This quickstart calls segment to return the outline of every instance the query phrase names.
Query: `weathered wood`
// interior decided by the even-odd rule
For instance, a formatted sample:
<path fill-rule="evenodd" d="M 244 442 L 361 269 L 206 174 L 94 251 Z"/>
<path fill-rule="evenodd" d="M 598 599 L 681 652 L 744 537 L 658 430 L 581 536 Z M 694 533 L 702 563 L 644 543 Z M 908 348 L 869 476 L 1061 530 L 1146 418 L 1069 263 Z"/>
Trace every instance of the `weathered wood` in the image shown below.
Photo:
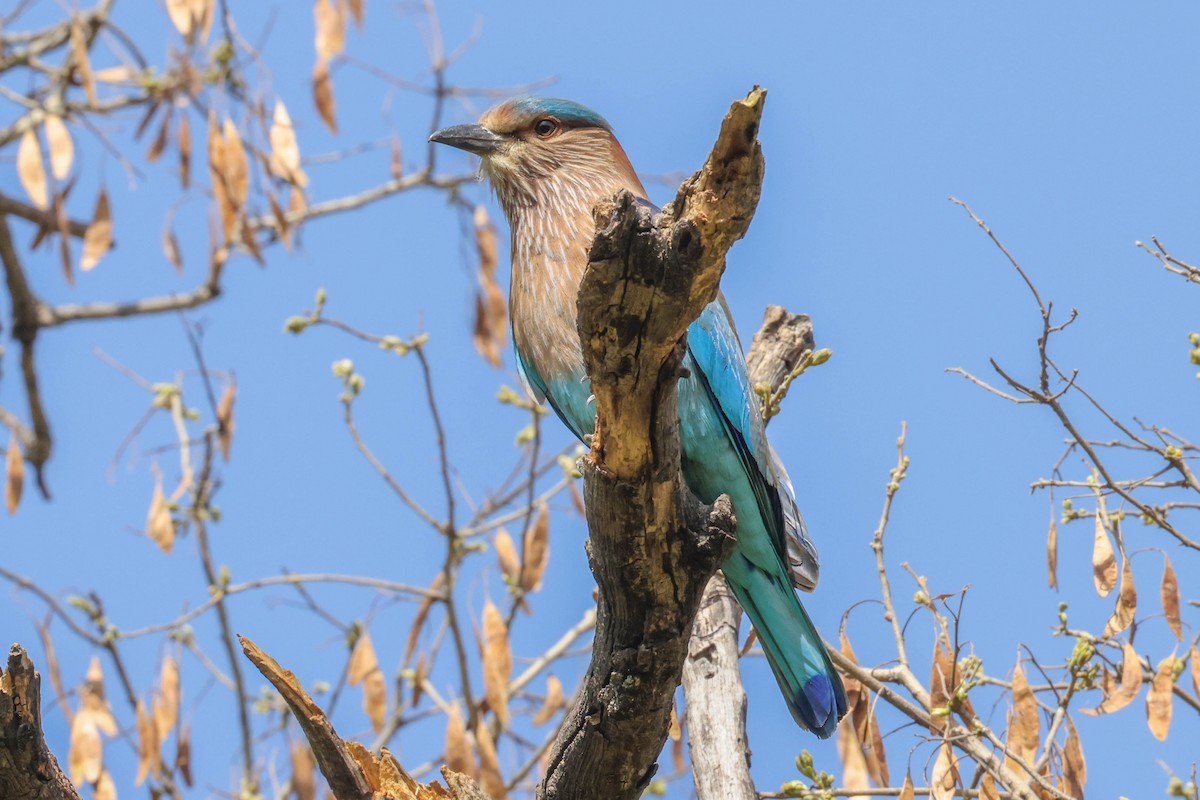
<path fill-rule="evenodd" d="M 553 747 L 538 797 L 557 800 L 638 798 L 653 775 L 657 757 L 666 738 L 674 696 L 702 591 L 732 546 L 732 509 L 726 497 L 706 509 L 690 494 L 682 480 L 676 388 L 687 327 L 716 296 L 728 249 L 747 229 L 761 190 L 763 160 L 756 136 L 766 92 L 756 88 L 744 99 L 733 104 L 705 166 L 682 186 L 676 198 L 657 217 L 626 193 L 599 205 L 594 212 L 598 229 L 578 297 L 578 327 L 598 416 L 591 450 L 583 465 L 591 566 L 600 592 L 591 662 L 579 697 Z"/>
<path fill-rule="evenodd" d="M 750 752 L 746 730 L 747 699 L 740 676 L 739 665 L 738 634 L 742 610 L 722 576 L 718 574 L 711 579 L 704 593 L 699 614 L 696 618 L 682 675 L 686 707 L 687 738 L 696 793 L 699 800 L 757 800 L 757 794 L 750 773 Z"/>
<path fill-rule="evenodd" d="M 81 800 L 71 782 L 61 770 L 53 754 L 48 750 L 43 736 L 40 697 L 40 677 L 22 646 L 15 644 L 10 648 L 6 669 L 0 675 L 0 798 L 7 800 Z"/>
<path fill-rule="evenodd" d="M 700 800 L 758 800 L 750 771 L 750 749 L 745 725 L 747 700 L 740 676 L 738 636 L 742 610 L 721 574 L 709 580 L 695 623 L 682 675 L 688 725 L 688 744 L 696 793 Z M 773 393 L 806 353 L 814 348 L 811 322 L 806 315 L 789 313 L 780 306 L 767 307 L 762 326 L 755 335 L 747 359 L 752 385 L 767 385 Z"/>
<path fill-rule="evenodd" d="M 305 736 L 332 795 L 337 800 L 469 800 L 488 800 L 488 796 L 472 778 L 452 771 L 443 765 L 441 772 L 448 785 L 448 790 L 435 781 L 423 786 L 408 774 L 386 747 L 376 756 L 359 742 L 343 740 L 336 732 L 324 712 L 312 699 L 292 672 L 284 668 L 245 636 L 238 636 L 245 655 L 274 686 L 287 703 Z"/>

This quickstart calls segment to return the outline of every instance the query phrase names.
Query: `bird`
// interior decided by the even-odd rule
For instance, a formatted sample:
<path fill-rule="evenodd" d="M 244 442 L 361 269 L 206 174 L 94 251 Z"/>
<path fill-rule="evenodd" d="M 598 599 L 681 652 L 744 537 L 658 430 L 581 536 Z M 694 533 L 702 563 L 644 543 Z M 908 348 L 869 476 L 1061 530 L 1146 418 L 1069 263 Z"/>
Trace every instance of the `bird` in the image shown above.
<path fill-rule="evenodd" d="M 595 426 L 595 409 L 577 330 L 577 295 L 596 228 L 592 210 L 597 203 L 624 190 L 652 208 L 645 189 L 609 123 L 600 114 L 572 100 L 525 96 L 505 100 L 486 111 L 477 123 L 455 125 L 435 131 L 428 140 L 476 154 L 511 228 L 510 317 L 518 370 L 537 399 L 547 402 L 578 439 L 588 442 Z M 678 392 L 682 474 L 690 490 L 708 504 L 724 493 L 732 500 L 737 521 L 735 548 L 722 566 L 725 579 L 751 621 L 796 724 L 824 739 L 831 735 L 848 708 L 844 688 L 820 636 L 794 590 L 814 590 L 819 575 L 816 549 L 806 533 L 786 471 L 766 437 L 758 398 L 751 385 L 743 352 L 723 296 L 716 298 L 689 327 Z"/>

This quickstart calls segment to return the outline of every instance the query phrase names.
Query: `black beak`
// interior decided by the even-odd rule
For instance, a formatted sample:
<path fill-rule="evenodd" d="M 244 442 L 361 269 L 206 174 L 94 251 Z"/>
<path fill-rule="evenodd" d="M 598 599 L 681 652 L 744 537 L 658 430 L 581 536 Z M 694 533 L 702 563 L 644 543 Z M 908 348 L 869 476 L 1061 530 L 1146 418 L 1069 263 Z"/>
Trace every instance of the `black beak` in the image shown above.
<path fill-rule="evenodd" d="M 481 156 L 485 156 L 497 151 L 504 139 L 498 135 L 478 124 L 463 124 L 444 128 L 435 132 L 428 137 L 430 142 L 444 144 L 464 150 Z"/>

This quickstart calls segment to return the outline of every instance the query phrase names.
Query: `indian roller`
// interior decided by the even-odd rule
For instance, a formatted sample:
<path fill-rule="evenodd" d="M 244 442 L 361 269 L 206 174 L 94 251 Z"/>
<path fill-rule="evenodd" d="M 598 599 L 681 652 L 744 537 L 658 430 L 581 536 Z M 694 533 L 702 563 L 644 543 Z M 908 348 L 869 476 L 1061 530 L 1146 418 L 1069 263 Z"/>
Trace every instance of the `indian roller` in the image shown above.
<path fill-rule="evenodd" d="M 624 189 L 649 205 L 646 192 L 610 125 L 597 113 L 577 103 L 561 99 L 522 97 L 505 101 L 485 112 L 478 123 L 446 127 L 429 139 L 476 154 L 510 224 L 512 252 L 510 314 L 518 369 L 538 399 L 547 401 L 570 430 L 585 442 L 593 431 L 596 417 L 576 326 L 576 299 L 595 231 L 593 208 L 600 201 Z M 797 724 L 823 738 L 830 737 L 847 708 L 844 689 L 818 633 L 793 589 L 813 590 L 819 577 L 816 551 L 807 537 L 784 466 L 766 439 L 759 400 L 751 386 L 743 352 L 722 296 L 707 306 L 688 330 L 683 378 L 678 381 L 682 473 L 688 486 L 701 501 L 710 503 L 723 493 L 732 499 L 737 520 L 736 547 L 721 568 L 733 592 L 752 621 L 773 672 Z"/>

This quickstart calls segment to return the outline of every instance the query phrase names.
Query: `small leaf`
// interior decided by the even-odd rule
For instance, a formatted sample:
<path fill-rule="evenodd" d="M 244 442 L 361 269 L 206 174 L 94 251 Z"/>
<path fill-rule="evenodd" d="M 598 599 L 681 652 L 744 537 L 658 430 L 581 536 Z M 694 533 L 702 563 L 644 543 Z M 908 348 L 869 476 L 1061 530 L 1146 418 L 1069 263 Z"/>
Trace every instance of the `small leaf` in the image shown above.
<path fill-rule="evenodd" d="M 94 783 L 99 777 L 102 767 L 102 742 L 95 722 L 91 715 L 81 713 L 76 715 L 72 723 L 68 756 L 68 771 L 73 783 L 81 785 L 85 782 Z"/>
<path fill-rule="evenodd" d="M 1166 741 L 1172 719 L 1175 654 L 1173 653 L 1160 663 L 1152 680 L 1146 699 L 1148 725 L 1152 734 L 1160 741 Z"/>
<path fill-rule="evenodd" d="M 955 661 L 950 652 L 950 646 L 944 634 L 940 634 L 936 637 L 932 665 L 930 683 L 930 705 L 932 709 L 948 709 L 955 689 L 953 685 L 955 669 Z M 944 729 L 949 718 L 947 715 L 936 714 L 931 716 L 931 732 L 936 733 Z"/>
<path fill-rule="evenodd" d="M 450 769 L 474 778 L 477 774 L 476 766 L 472 751 L 470 742 L 466 734 L 464 721 L 457 703 L 450 703 L 450 710 L 447 715 L 447 726 L 445 735 L 444 754 L 446 764 Z"/>
<path fill-rule="evenodd" d="M 294 800 L 316 800 L 316 786 L 313 754 L 306 742 L 296 741 L 291 744 L 291 766 L 292 772 L 291 783 Z"/>
<path fill-rule="evenodd" d="M 418 707 L 429 673 L 429 665 L 426 660 L 425 653 L 420 653 L 413 673 L 412 682 L 412 691 L 410 707 L 414 709 Z"/>
<path fill-rule="evenodd" d="M 1130 704 L 1136 697 L 1141 687 L 1143 676 L 1143 670 L 1137 653 L 1129 642 L 1125 642 L 1123 646 L 1124 652 L 1121 681 L 1114 691 L 1108 692 L 1101 703 L 1093 708 L 1081 709 L 1082 713 L 1095 716 L 1114 712 Z"/>
<path fill-rule="evenodd" d="M 837 751 L 842 766 L 841 785 L 849 790 L 861 790 L 869 788 L 867 767 L 857 735 L 852 725 L 840 725 L 837 730 Z"/>
<path fill-rule="evenodd" d="M 47 114 L 44 125 L 49 150 L 52 175 L 61 182 L 69 173 L 74 159 L 74 148 L 73 141 L 68 129 L 59 116 L 52 114 Z"/>
<path fill-rule="evenodd" d="M 92 796 L 92 800 L 117 800 L 118 795 L 110 773 L 104 768 L 95 783 Z"/>
<path fill-rule="evenodd" d="M 139 78 L 141 73 L 136 69 L 129 66 L 119 65 L 94 71 L 93 76 L 96 81 L 112 85 L 136 83 Z"/>
<path fill-rule="evenodd" d="M 184 267 L 178 241 L 173 231 L 170 227 L 164 227 L 162 234 L 162 246 L 164 255 L 178 274 L 184 274 Z"/>
<path fill-rule="evenodd" d="M 549 510 L 547 504 L 543 502 L 539 506 L 535 523 L 531 525 L 526 534 L 523 549 L 523 557 L 521 571 L 521 585 L 523 590 L 527 592 L 540 590 L 549 558 Z"/>
<path fill-rule="evenodd" d="M 80 263 L 81 270 L 88 271 L 95 267 L 112 246 L 112 220 L 107 191 L 102 187 L 98 195 L 92 222 L 88 226 L 85 232 L 82 257 Z"/>
<path fill-rule="evenodd" d="M 135 780 L 135 786 L 141 786 L 147 777 L 157 778 L 161 772 L 160 739 L 153 719 L 146 711 L 144 703 L 139 699 L 137 703 L 135 713 L 138 738 L 138 768 Z"/>
<path fill-rule="evenodd" d="M 350 656 L 347 672 L 347 680 L 351 686 L 356 686 L 363 681 L 367 674 L 379 668 L 378 661 L 369 632 L 363 630 L 358 637 Z"/>
<path fill-rule="evenodd" d="M 380 668 L 370 635 L 365 629 L 360 635 L 351 654 L 348 670 L 347 679 L 351 686 L 363 683 L 363 708 L 371 722 L 376 733 L 382 730 L 386 715 L 387 698 L 386 685 L 383 674 Z"/>
<path fill-rule="evenodd" d="M 911 772 L 907 772 L 905 779 L 898 796 L 898 800 L 914 800 L 914 787 L 911 775 Z"/>
<path fill-rule="evenodd" d="M 232 233 L 234 222 L 243 208 L 248 197 L 249 187 L 249 165 L 240 133 L 231 119 L 227 117 L 224 121 L 222 131 L 222 144 L 224 152 L 222 176 L 225 184 L 228 219 L 223 216 L 226 226 L 225 233 L 227 241 Z"/>
<path fill-rule="evenodd" d="M 314 102 L 321 118 L 332 133 L 336 134 L 338 130 L 336 119 L 336 104 L 332 82 L 327 62 L 323 60 L 318 60 L 314 68 L 312 83 Z"/>
<path fill-rule="evenodd" d="M 1047 556 L 1048 584 L 1050 588 L 1057 589 L 1057 523 L 1054 510 L 1052 508 L 1050 519 L 1047 540 Z"/>
<path fill-rule="evenodd" d="M 1193 687 L 1193 691 L 1200 697 L 1200 651 L 1194 645 L 1191 650 L 1190 659 L 1190 669 Z"/>
<path fill-rule="evenodd" d="M 15 433 L 11 431 L 6 456 L 5 503 L 8 514 L 15 514 L 19 506 L 23 490 L 25 471 L 25 461 Z"/>
<path fill-rule="evenodd" d="M 317 55 L 319 61 L 329 61 L 338 55 L 344 50 L 345 42 L 345 19 L 342 13 L 340 5 L 332 0 L 316 0 L 314 4 L 315 39 L 315 47 Z"/>
<path fill-rule="evenodd" d="M 1170 559 L 1164 554 L 1164 570 L 1160 588 L 1160 596 L 1165 618 L 1169 626 L 1177 639 L 1182 639 L 1182 634 L 1180 610 L 1180 593 L 1177 578 Z"/>
<path fill-rule="evenodd" d="M 1084 790 L 1087 780 L 1087 770 L 1080 740 L 1074 725 L 1068 715 L 1066 721 L 1068 733 L 1063 751 L 1063 768 L 1064 790 L 1068 795 L 1076 800 L 1084 800 Z"/>
<path fill-rule="evenodd" d="M 479 273 L 481 288 L 476 298 L 476 315 L 473 336 L 476 349 L 495 367 L 500 366 L 502 352 L 507 341 L 508 329 L 507 305 L 503 292 L 496 279 L 496 270 L 498 262 L 498 249 L 496 232 L 488 217 L 486 206 L 477 205 L 474 214 L 474 227 L 477 252 L 480 260 Z"/>
<path fill-rule="evenodd" d="M 507 626 L 498 608 L 489 599 L 485 604 L 483 612 L 483 642 L 482 657 L 485 694 L 489 704 L 502 726 L 507 726 L 509 720 L 508 697 L 508 683 L 511 676 L 512 658 L 509 642 Z"/>
<path fill-rule="evenodd" d="M 934 764 L 930 778 L 930 797 L 934 800 L 953 800 L 957 794 L 957 789 L 959 782 L 958 770 L 951 746 L 944 740 L 940 746 L 938 756 Z"/>
<path fill-rule="evenodd" d="M 72 781 L 78 785 L 85 781 L 94 784 L 99 781 L 103 770 L 103 746 L 100 733 L 116 736 L 117 726 L 104 695 L 103 674 L 98 657 L 93 656 L 88 669 L 84 684 L 80 692 L 80 706 L 72 721 L 72 725 L 68 758 L 68 767 Z"/>
<path fill-rule="evenodd" d="M 183 113 L 180 117 L 178 132 L 179 174 L 182 188 L 187 189 L 190 184 L 191 142 L 189 114 Z"/>
<path fill-rule="evenodd" d="M 494 741 L 485 721 L 481 718 L 476 728 L 476 740 L 479 757 L 479 769 L 480 781 L 490 800 L 507 800 L 507 791 L 505 782 L 502 775 Z"/>
<path fill-rule="evenodd" d="M 236 393 L 236 385 L 231 380 L 225 387 L 217 407 L 216 416 L 219 426 L 218 441 L 224 462 L 229 462 L 230 451 L 235 429 L 234 404 Z"/>
<path fill-rule="evenodd" d="M 1094 544 L 1092 561 L 1094 582 L 1097 593 L 1101 597 L 1107 597 L 1116 583 L 1118 573 L 1113 547 L 1103 520 L 1103 513 L 1098 508 L 1095 514 Z"/>
<path fill-rule="evenodd" d="M 1113 612 L 1106 624 L 1103 635 L 1107 638 L 1123 631 L 1133 622 L 1137 606 L 1137 595 L 1131 568 L 1131 560 L 1127 555 L 1123 561 L 1120 584 L 1117 601 Z"/>
<path fill-rule="evenodd" d="M 512 537 L 504 528 L 500 528 L 495 535 L 494 542 L 498 565 L 507 582 L 513 584 L 518 580 L 521 569 Z"/>
<path fill-rule="evenodd" d="M 1013 675 L 1012 688 L 1012 699 L 1015 717 L 1015 738 L 1010 734 L 1010 744 L 1015 744 L 1018 751 L 1025 760 L 1032 763 L 1036 756 L 1040 738 L 1040 718 L 1036 701 L 1018 659 Z"/>
<path fill-rule="evenodd" d="M 532 724 L 536 726 L 541 725 L 548 721 L 564 706 L 565 702 L 561 681 L 552 674 L 547 677 L 547 685 L 546 696 L 542 706 L 532 719 Z"/>
<path fill-rule="evenodd" d="M 165 552 L 171 552 L 173 547 L 175 531 L 169 507 L 163 492 L 161 477 L 156 477 L 155 487 L 147 517 L 146 529 L 149 537 L 154 542 Z"/>
<path fill-rule="evenodd" d="M 17 151 L 17 166 L 19 180 L 28 197 L 37 208 L 45 210 L 48 206 L 47 177 L 44 168 L 41 146 L 34 128 L 29 128 L 23 134 Z"/>
<path fill-rule="evenodd" d="M 422 599 L 417 609 L 407 642 L 403 662 L 406 666 L 410 662 L 417 644 L 418 637 L 434 601 L 432 596 L 426 595 Z M 431 584 L 429 589 L 431 593 L 439 591 L 444 583 L 445 577 L 444 573 L 438 573 Z"/>
<path fill-rule="evenodd" d="M 156 161 L 161 155 L 165 149 L 169 138 L 170 126 L 172 115 L 169 108 L 164 114 L 157 134 L 151 144 L 145 156 L 147 162 L 152 163 Z"/>
<path fill-rule="evenodd" d="M 88 104 L 94 108 L 98 103 L 93 75 L 88 54 L 88 44 L 86 35 L 83 30 L 82 17 L 73 17 L 70 32 L 70 42 L 72 59 L 87 98 Z"/>
<path fill-rule="evenodd" d="M 193 14 L 193 4 L 191 0 L 166 0 L 166 10 L 173 25 L 184 38 L 190 40 L 196 27 L 196 19 Z"/>
<path fill-rule="evenodd" d="M 389 167 L 390 174 L 393 180 L 398 181 L 402 178 L 403 172 L 403 168 L 401 154 L 401 146 L 399 138 L 393 137 L 391 140 Z"/>
<path fill-rule="evenodd" d="M 190 788 L 193 784 L 191 769 L 191 747 L 190 726 L 185 724 L 182 727 L 177 740 L 177 747 L 175 763 L 175 768 L 182 778 L 185 785 Z"/>
<path fill-rule="evenodd" d="M 174 729 L 178 721 L 181 703 L 179 666 L 174 658 L 169 655 L 164 658 L 160 672 L 160 684 L 159 695 L 162 701 L 155 703 L 154 710 L 155 725 L 161 740 L 165 740 Z"/>
<path fill-rule="evenodd" d="M 194 42 L 196 34 L 200 33 L 201 41 L 207 40 L 212 21 L 214 0 L 166 0 L 166 9 L 173 25 L 189 44 Z"/>
<path fill-rule="evenodd" d="M 308 179 L 301 167 L 301 158 L 293 123 L 282 100 L 278 100 L 275 106 L 272 123 L 269 133 L 269 139 L 271 146 L 271 154 L 268 162 L 271 172 L 284 180 L 302 187 L 307 185 Z"/>

